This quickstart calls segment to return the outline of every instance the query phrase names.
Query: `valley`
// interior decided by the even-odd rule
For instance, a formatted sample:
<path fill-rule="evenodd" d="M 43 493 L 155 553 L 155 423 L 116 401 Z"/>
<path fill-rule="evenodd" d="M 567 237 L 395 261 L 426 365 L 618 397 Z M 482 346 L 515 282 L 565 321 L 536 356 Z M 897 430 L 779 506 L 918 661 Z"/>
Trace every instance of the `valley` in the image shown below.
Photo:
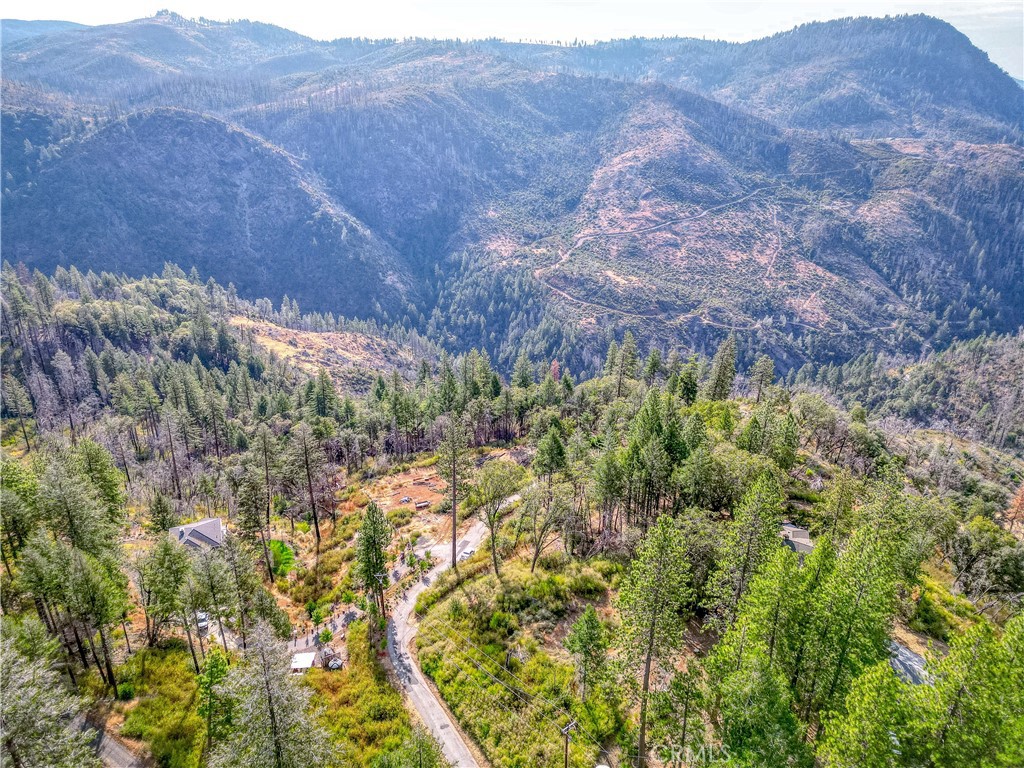
<path fill-rule="evenodd" d="M 0 765 L 64 768 L 309 768 L 1020 768 L 1024 755 L 1024 89 L 952 24 L 923 15 L 831 19 L 740 43 L 671 36 L 554 44 L 496 39 L 314 39 L 261 21 L 192 19 L 167 11 L 120 24 L 2 21 L 0 251 Z"/>

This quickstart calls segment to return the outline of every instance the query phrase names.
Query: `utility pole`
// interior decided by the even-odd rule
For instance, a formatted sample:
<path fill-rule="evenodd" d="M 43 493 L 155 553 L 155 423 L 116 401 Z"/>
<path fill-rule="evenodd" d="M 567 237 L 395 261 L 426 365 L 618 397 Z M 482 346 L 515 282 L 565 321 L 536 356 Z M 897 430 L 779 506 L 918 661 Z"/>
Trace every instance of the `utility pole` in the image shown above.
<path fill-rule="evenodd" d="M 569 764 L 569 753 L 570 733 L 577 728 L 577 720 L 573 720 L 567 725 L 560 730 L 564 737 L 564 764 L 565 768 L 568 768 Z"/>

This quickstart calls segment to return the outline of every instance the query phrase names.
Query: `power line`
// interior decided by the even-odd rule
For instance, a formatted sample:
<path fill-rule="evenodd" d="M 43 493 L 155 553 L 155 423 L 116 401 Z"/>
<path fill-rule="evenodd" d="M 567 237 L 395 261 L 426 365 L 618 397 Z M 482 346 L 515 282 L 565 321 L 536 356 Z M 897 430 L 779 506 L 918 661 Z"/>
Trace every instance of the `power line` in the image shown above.
<path fill-rule="evenodd" d="M 477 650 L 488 660 L 495 664 L 503 671 L 518 682 L 520 686 L 517 690 L 497 678 L 472 657 L 465 649 L 457 648 L 463 655 L 490 678 L 521 700 L 526 696 L 528 705 L 530 698 L 544 702 L 549 706 L 560 711 L 564 710 L 566 715 L 572 719 L 572 713 L 563 705 L 553 701 L 538 693 L 532 692 L 525 682 L 505 667 L 497 660 L 490 656 L 482 649 L 447 622 L 437 617 L 430 617 L 436 626 L 444 625 L 452 633 Z M 610 757 L 610 753 L 603 744 L 577 722 L 576 726 L 593 746 L 597 748 L 600 754 Z M 554 725 L 551 719 L 541 714 L 544 719 Z M 449 634 L 448 640 L 452 639 Z M 557 726 L 561 731 L 561 726 Z"/>
<path fill-rule="evenodd" d="M 504 672 L 515 680 L 524 692 L 534 697 L 539 698 L 555 709 L 566 709 L 567 716 L 572 717 L 571 712 L 562 704 L 551 700 L 539 693 L 532 692 L 528 684 L 508 669 L 498 660 L 490 656 L 470 639 L 466 637 L 447 621 L 435 616 L 431 620 L 442 623 L 450 629 L 457 636 L 480 652 L 484 657 L 496 665 Z M 602 743 L 580 725 L 580 730 L 587 736 L 590 741 L 600 748 Z"/>

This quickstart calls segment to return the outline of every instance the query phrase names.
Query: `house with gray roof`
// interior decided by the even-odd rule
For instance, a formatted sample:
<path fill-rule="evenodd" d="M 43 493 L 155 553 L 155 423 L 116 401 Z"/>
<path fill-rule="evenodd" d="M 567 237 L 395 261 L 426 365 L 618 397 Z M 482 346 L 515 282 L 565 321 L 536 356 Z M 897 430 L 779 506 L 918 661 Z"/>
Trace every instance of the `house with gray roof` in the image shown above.
<path fill-rule="evenodd" d="M 795 525 L 789 522 L 783 522 L 780 532 L 784 545 L 791 549 L 803 558 L 803 556 L 811 552 L 814 547 L 813 541 L 811 540 L 809 530 Z"/>
<path fill-rule="evenodd" d="M 223 545 L 226 531 L 222 520 L 216 516 L 183 525 L 170 528 L 168 533 L 171 538 L 181 544 L 192 549 L 217 548 Z"/>

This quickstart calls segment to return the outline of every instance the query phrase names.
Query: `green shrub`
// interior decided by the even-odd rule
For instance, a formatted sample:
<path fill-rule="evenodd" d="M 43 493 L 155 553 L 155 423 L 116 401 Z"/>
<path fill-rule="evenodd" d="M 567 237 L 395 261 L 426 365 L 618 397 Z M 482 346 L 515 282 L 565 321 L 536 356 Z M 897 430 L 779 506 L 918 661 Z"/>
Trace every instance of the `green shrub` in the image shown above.
<path fill-rule="evenodd" d="M 272 557 L 274 574 L 281 577 L 285 576 L 293 569 L 295 560 L 294 551 L 283 541 L 274 539 L 269 542 L 269 547 Z"/>
<path fill-rule="evenodd" d="M 569 580 L 569 589 L 574 595 L 585 598 L 595 599 L 604 595 L 607 589 L 607 584 L 600 574 L 595 570 L 587 566 L 580 568 L 577 572 L 570 575 Z"/>
<path fill-rule="evenodd" d="M 491 630 L 504 637 L 510 637 L 517 630 L 519 625 L 516 617 L 511 614 L 501 611 L 497 611 L 492 614 L 488 625 Z"/>
<path fill-rule="evenodd" d="M 952 627 L 947 618 L 948 612 L 942 608 L 925 592 L 916 604 L 914 612 L 909 622 L 909 627 L 913 630 L 943 641 L 948 641 Z"/>
<path fill-rule="evenodd" d="M 410 523 L 413 518 L 413 510 L 408 507 L 400 507 L 387 512 L 387 518 L 395 528 L 399 528 Z"/>

